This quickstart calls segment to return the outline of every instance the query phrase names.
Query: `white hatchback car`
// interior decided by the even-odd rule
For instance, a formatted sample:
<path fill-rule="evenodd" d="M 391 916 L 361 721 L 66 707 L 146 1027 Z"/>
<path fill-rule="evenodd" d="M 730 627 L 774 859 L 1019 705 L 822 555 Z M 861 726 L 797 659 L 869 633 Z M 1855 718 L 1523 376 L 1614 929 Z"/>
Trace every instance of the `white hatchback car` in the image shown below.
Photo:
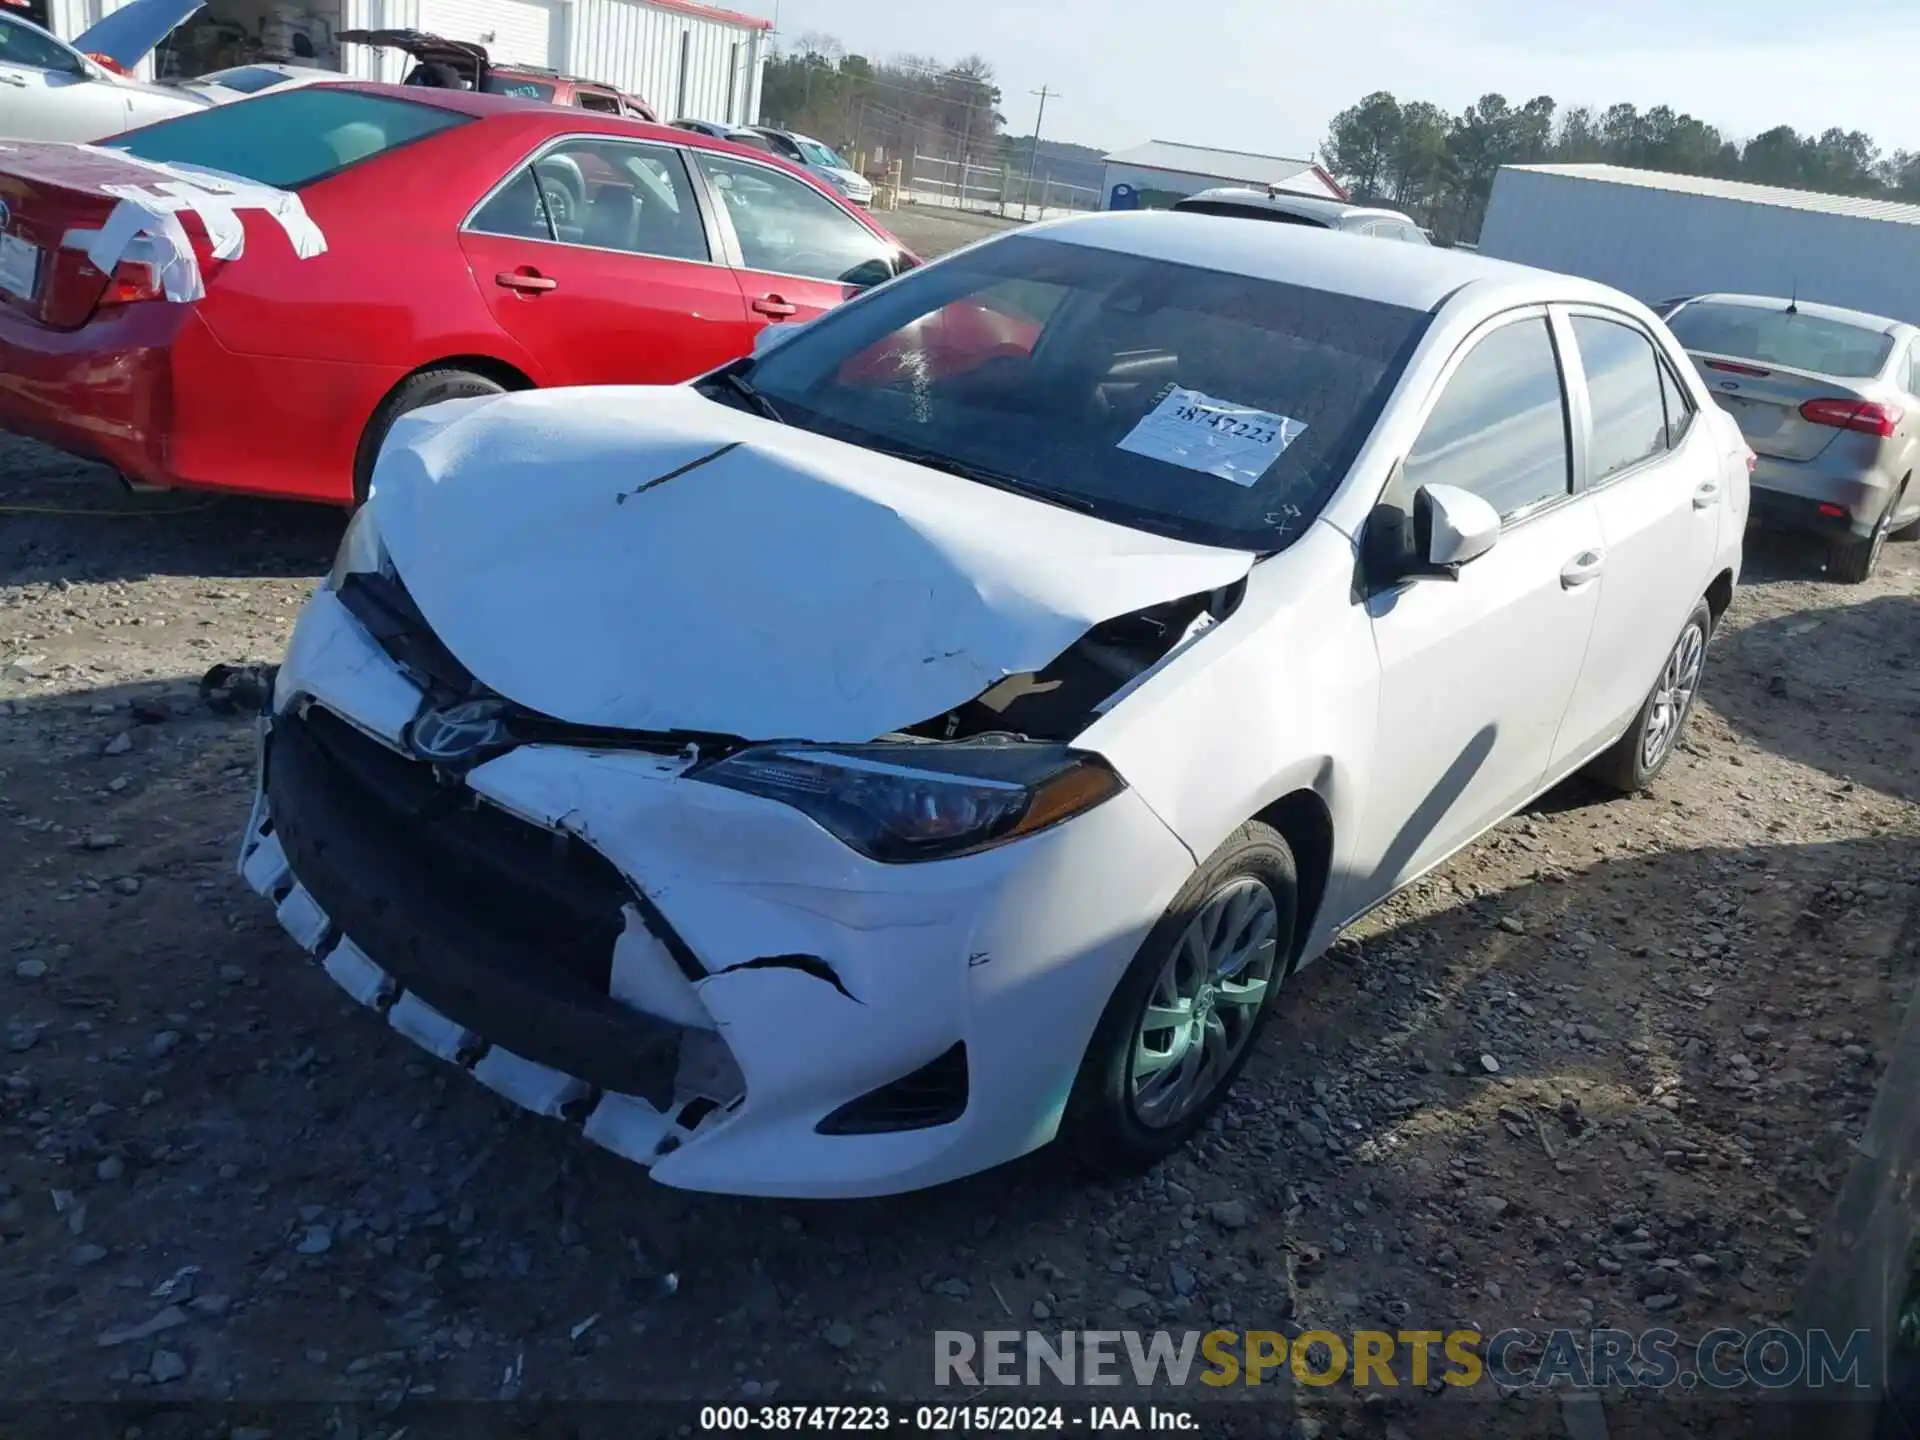
<path fill-rule="evenodd" d="M 1670 760 L 1739 570 L 1750 452 L 1664 327 L 1639 303 L 1593 283 L 1429 248 L 1365 245 L 1310 229 L 1138 212 L 1078 218 L 994 238 L 892 281 L 687 387 L 548 390 L 442 403 L 396 424 L 333 570 L 300 617 L 264 723 L 263 781 L 239 868 L 328 974 L 403 1033 L 534 1111 L 561 1116 L 677 1187 L 786 1196 L 859 1196 L 918 1188 L 998 1164 L 1063 1135 L 1110 1167 L 1147 1165 L 1185 1140 L 1228 1091 L 1287 977 L 1359 915 L 1579 769 L 1630 791 Z"/>

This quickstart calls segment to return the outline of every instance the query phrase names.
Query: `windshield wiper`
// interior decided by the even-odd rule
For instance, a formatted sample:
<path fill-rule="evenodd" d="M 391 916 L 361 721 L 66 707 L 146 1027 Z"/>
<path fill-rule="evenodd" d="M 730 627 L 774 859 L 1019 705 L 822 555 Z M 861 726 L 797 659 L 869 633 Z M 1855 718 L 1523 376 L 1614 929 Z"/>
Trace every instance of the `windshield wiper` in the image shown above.
<path fill-rule="evenodd" d="M 739 374 L 731 370 L 720 372 L 716 378 L 725 385 L 754 412 L 771 421 L 781 424 L 787 423 L 777 407 Z"/>
<path fill-rule="evenodd" d="M 1086 497 L 1041 486 L 1005 473 L 942 455 L 908 448 L 866 444 L 864 448 L 931 469 L 998 489 L 1102 518 L 1099 507 Z"/>

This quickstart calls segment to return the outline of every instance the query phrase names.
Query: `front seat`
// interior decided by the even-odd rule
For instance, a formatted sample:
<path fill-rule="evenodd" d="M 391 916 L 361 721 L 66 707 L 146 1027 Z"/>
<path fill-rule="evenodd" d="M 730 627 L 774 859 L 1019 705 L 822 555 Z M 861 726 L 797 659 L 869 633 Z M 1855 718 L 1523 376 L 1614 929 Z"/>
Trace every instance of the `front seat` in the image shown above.
<path fill-rule="evenodd" d="M 587 213 L 582 242 L 590 246 L 632 252 L 638 250 L 641 209 L 640 202 L 631 190 L 609 186 L 597 191 Z"/>

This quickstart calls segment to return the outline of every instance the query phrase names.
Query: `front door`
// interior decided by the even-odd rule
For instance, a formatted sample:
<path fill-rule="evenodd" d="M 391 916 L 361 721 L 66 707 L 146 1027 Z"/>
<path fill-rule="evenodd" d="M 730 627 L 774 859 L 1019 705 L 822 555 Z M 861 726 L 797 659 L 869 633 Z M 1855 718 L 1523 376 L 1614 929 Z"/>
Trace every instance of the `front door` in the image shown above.
<path fill-rule="evenodd" d="M 1624 732 L 1650 693 L 1686 618 L 1707 590 L 1717 552 L 1721 508 L 1727 501 L 1720 457 L 1708 426 L 1698 425 L 1685 395 L 1642 328 L 1623 315 L 1577 310 L 1565 318 L 1584 379 L 1587 440 L 1584 483 L 1596 506 L 1607 563 L 1597 585 L 1599 607 L 1586 664 L 1554 755 L 1556 771 L 1578 764 Z"/>
<path fill-rule="evenodd" d="M 852 214 L 805 182 L 770 165 L 697 150 L 693 154 L 717 197 L 734 239 L 742 291 L 758 324 L 800 322 L 820 315 L 866 287 L 891 278 L 896 251 Z"/>
<path fill-rule="evenodd" d="M 1573 494 L 1569 418 L 1557 352 L 1544 310 L 1498 320 L 1468 343 L 1440 387 L 1418 437 L 1382 499 L 1382 511 L 1405 516 L 1419 487 L 1435 483 L 1468 490 L 1491 502 L 1504 521 L 1493 549 L 1462 567 L 1456 578 L 1415 579 L 1371 597 L 1368 604 L 1380 672 L 1380 698 L 1376 750 L 1354 865 L 1360 888 L 1356 907 L 1376 902 L 1530 799 L 1543 781 L 1563 715 L 1577 684 L 1597 607 L 1597 579 L 1602 563 L 1599 525 L 1591 497 Z"/>
<path fill-rule="evenodd" d="M 755 329 L 731 269 L 719 261 L 678 148 L 605 137 L 562 140 L 507 178 L 470 221 L 460 238 L 474 277 L 499 325 L 533 355 L 551 385 L 678 383 L 748 352 Z"/>
<path fill-rule="evenodd" d="M 50 36 L 22 23 L 0 20 L 0 134 L 14 139 L 89 142 L 120 133 L 129 126 L 128 88 L 90 77 L 78 56 Z"/>

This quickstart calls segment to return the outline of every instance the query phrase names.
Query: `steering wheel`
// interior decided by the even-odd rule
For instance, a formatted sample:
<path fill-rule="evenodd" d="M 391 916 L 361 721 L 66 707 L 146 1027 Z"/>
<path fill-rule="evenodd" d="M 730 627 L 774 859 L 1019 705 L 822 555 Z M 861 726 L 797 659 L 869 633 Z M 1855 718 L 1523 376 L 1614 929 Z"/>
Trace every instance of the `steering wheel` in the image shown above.
<path fill-rule="evenodd" d="M 573 196 L 564 185 L 555 183 L 542 183 L 539 190 L 546 209 L 547 217 L 556 230 L 573 225 L 575 202 Z"/>

